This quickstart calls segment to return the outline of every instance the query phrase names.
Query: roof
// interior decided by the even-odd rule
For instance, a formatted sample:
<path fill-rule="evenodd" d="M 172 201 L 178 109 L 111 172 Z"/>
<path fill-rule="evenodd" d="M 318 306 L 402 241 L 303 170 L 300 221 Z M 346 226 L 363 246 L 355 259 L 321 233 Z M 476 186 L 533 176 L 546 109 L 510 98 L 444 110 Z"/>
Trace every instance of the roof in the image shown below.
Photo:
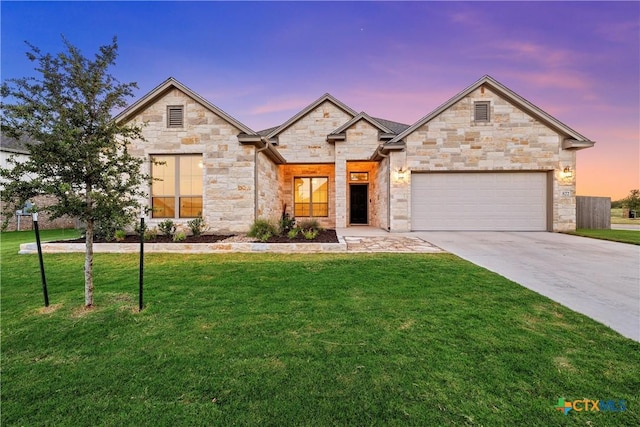
<path fill-rule="evenodd" d="M 397 122 L 384 119 L 380 118 L 374 118 L 377 122 L 391 130 L 391 133 L 398 134 L 410 127 L 410 125 Z"/>
<path fill-rule="evenodd" d="M 364 112 L 361 112 L 350 120 L 337 129 L 329 134 L 332 135 L 340 134 L 344 132 L 356 123 L 361 120 L 365 120 L 380 131 L 386 133 L 392 133 L 392 130 L 382 124 L 378 121 L 374 119 Z"/>
<path fill-rule="evenodd" d="M 29 154 L 28 144 L 38 143 L 29 137 L 25 135 L 23 135 L 18 139 L 8 136 L 2 132 L 0 134 L 0 151 L 10 152 L 14 153 L 25 154 Z"/>
<path fill-rule="evenodd" d="M 208 101 L 172 77 L 169 78 L 123 111 L 115 117 L 116 122 L 125 121 L 138 113 L 143 109 L 170 90 L 175 88 L 183 92 L 188 96 L 195 100 L 205 107 L 237 128 L 243 133 L 255 135 L 257 133 L 218 107 Z"/>
<path fill-rule="evenodd" d="M 586 146 L 591 146 L 595 143 L 550 115 L 535 105 L 514 92 L 490 76 L 486 75 L 444 103 L 393 138 L 390 142 L 399 142 L 416 130 L 427 123 L 477 89 L 484 85 L 528 114 L 536 118 L 559 133 L 570 139 L 582 142 L 582 148 L 586 148 Z"/>
<path fill-rule="evenodd" d="M 271 131 L 265 135 L 268 139 L 270 139 L 278 135 L 310 112 L 322 104 L 327 101 L 332 103 L 345 112 L 353 117 L 357 115 L 357 112 L 328 93 L 326 93 L 316 100 L 278 127 L 270 129 Z"/>

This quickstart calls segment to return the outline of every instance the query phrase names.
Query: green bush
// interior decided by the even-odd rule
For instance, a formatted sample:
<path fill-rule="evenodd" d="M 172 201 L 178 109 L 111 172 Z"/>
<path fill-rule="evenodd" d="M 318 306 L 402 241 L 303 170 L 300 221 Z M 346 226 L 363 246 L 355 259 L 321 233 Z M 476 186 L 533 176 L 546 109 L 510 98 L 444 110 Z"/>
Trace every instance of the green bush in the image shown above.
<path fill-rule="evenodd" d="M 296 227 L 288 231 L 287 236 L 290 239 L 295 239 L 300 232 L 300 229 Z"/>
<path fill-rule="evenodd" d="M 250 230 L 247 234 L 249 237 L 253 237 L 258 239 L 263 242 L 265 242 L 271 237 L 278 234 L 277 227 L 271 222 L 267 220 L 263 219 L 257 219 L 253 224 Z"/>
<path fill-rule="evenodd" d="M 314 239 L 318 236 L 319 232 L 319 230 L 317 229 L 307 229 L 302 231 L 303 236 L 308 240 L 312 240 Z"/>
<path fill-rule="evenodd" d="M 126 237 L 126 232 L 123 230 L 120 229 L 115 231 L 114 236 L 115 240 L 119 242 L 123 241 Z"/>
<path fill-rule="evenodd" d="M 279 231 L 280 235 L 286 235 L 293 229 L 294 229 L 296 221 L 295 218 L 291 218 L 288 213 L 283 213 L 279 221 Z"/>
<path fill-rule="evenodd" d="M 187 225 L 191 231 L 193 236 L 198 236 L 205 232 L 207 228 L 207 226 L 205 222 L 202 217 L 198 217 L 194 219 L 187 222 Z"/>
<path fill-rule="evenodd" d="M 166 236 L 171 236 L 173 237 L 176 232 L 176 226 L 173 221 L 174 220 L 169 219 L 166 219 L 158 224 L 158 227 L 162 234 Z"/>
<path fill-rule="evenodd" d="M 154 228 L 147 228 L 144 232 L 144 239 L 148 241 L 152 240 L 156 240 L 158 231 L 157 227 L 152 227 Z"/>
<path fill-rule="evenodd" d="M 180 242 L 186 240 L 186 235 L 184 231 L 177 231 L 173 234 L 172 239 L 175 242 Z"/>

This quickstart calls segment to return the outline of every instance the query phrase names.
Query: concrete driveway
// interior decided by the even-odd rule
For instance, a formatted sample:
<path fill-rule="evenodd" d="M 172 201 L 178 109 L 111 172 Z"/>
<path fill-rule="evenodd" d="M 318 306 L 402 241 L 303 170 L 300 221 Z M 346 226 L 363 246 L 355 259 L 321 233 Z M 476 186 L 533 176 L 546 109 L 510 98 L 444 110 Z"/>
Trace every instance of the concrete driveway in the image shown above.
<path fill-rule="evenodd" d="M 499 274 L 580 313 L 584 314 L 610 327 L 625 336 L 640 342 L 640 246 L 599 240 L 556 233 L 538 232 L 416 232 L 411 233 L 445 250 Z"/>

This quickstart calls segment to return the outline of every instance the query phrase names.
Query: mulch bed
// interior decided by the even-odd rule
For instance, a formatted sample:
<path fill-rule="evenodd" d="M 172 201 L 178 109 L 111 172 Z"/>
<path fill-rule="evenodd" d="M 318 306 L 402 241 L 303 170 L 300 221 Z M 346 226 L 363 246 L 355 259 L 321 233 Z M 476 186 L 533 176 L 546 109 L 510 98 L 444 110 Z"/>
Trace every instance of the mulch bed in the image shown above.
<path fill-rule="evenodd" d="M 307 240 L 300 234 L 294 239 L 290 239 L 285 236 L 273 236 L 265 243 L 338 243 L 337 235 L 335 230 L 322 230 L 314 240 Z M 174 242 L 169 236 L 159 235 L 154 239 L 144 241 L 147 243 L 215 243 L 233 237 L 233 235 L 217 235 L 208 234 L 197 236 L 187 236 L 185 240 L 178 242 Z M 127 235 L 124 240 L 118 242 L 114 240 L 108 241 L 101 239 L 94 239 L 94 243 L 140 243 L 138 235 Z M 53 243 L 85 243 L 84 237 L 72 240 L 57 241 Z"/>
<path fill-rule="evenodd" d="M 338 239 L 335 230 L 330 229 L 320 231 L 318 235 L 315 239 L 309 240 L 305 239 L 304 237 L 300 232 L 294 239 L 290 239 L 286 236 L 272 236 L 266 243 L 338 243 Z"/>

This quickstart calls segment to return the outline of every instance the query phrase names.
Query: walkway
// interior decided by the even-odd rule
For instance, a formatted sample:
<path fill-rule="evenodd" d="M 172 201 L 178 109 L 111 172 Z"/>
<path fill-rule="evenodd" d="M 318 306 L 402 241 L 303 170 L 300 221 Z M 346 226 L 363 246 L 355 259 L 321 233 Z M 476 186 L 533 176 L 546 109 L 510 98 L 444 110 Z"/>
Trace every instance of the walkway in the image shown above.
<path fill-rule="evenodd" d="M 445 251 L 417 236 L 406 233 L 390 233 L 378 228 L 363 226 L 355 226 L 347 228 L 340 228 L 336 230 L 337 235 L 342 237 L 347 245 L 347 252 L 356 253 L 440 253 Z"/>

